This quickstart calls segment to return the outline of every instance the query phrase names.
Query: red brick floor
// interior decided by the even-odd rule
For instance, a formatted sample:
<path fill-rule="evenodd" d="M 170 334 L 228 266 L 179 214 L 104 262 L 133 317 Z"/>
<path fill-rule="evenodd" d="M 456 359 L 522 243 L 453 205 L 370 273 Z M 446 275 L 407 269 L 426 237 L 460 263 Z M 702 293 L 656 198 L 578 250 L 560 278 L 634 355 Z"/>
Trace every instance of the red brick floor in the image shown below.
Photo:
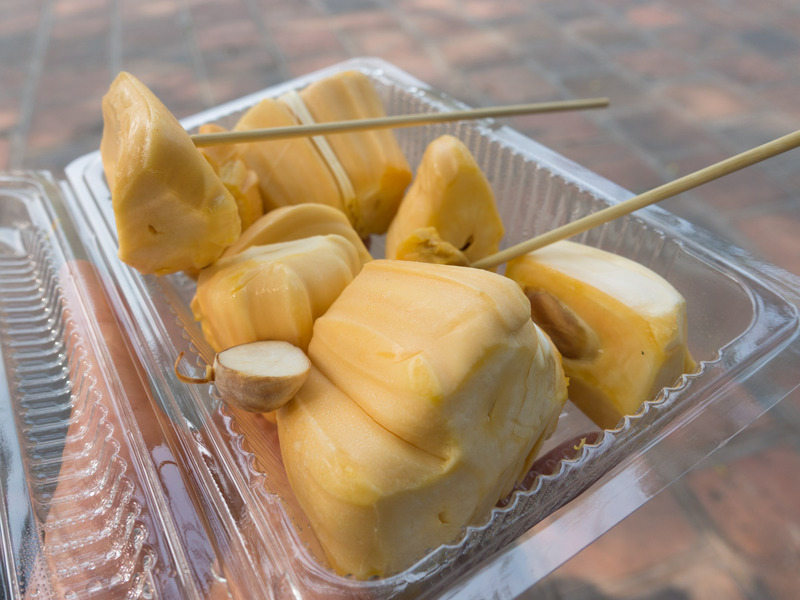
<path fill-rule="evenodd" d="M 144 80 L 179 118 L 349 57 L 377 55 L 473 106 L 605 94 L 612 100 L 608 110 L 513 119 L 512 126 L 635 193 L 800 128 L 800 4 L 787 0 L 721 0 L 668 2 L 661 0 L 396 0 L 6 0 L 0 4 L 0 169 L 59 169 L 71 159 L 97 148 L 101 132 L 100 99 L 115 73 L 125 68 Z M 538 585 L 530 596 L 576 600 L 609 598 L 789 600 L 800 597 L 800 394 L 795 393 L 751 428 Z M 800 149 L 663 203 L 668 209 L 792 273 L 800 274 Z"/>

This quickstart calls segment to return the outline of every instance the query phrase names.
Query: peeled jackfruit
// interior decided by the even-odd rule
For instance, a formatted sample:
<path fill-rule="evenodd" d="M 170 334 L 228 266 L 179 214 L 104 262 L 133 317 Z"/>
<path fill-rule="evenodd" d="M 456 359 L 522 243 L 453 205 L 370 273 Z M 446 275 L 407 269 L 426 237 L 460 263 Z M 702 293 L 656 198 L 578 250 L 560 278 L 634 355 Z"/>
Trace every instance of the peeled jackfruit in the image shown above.
<path fill-rule="evenodd" d="M 413 182 L 401 203 L 397 213 L 389 228 L 386 239 L 386 258 L 400 258 L 399 254 L 409 238 L 418 230 L 433 227 L 438 233 L 439 238 L 461 252 L 470 263 L 495 253 L 504 234 L 504 228 L 496 207 L 494 195 L 489 182 L 465 144 L 453 136 L 444 135 L 431 142 L 425 150 Z"/>
<path fill-rule="evenodd" d="M 505 274 L 518 283 L 530 300 L 533 320 L 548 333 L 562 354 L 564 368 L 570 382 L 570 399 L 599 426 L 607 429 L 615 427 L 623 416 L 635 413 L 644 401 L 652 399 L 661 388 L 674 384 L 682 374 L 692 369 L 694 364 L 687 346 L 687 320 L 685 299 L 671 284 L 649 269 L 629 259 L 578 243 L 561 241 L 510 261 Z"/>
<path fill-rule="evenodd" d="M 344 212 L 360 236 L 365 238 L 374 233 L 384 233 L 395 213 L 403 193 L 411 179 L 411 170 L 392 132 L 382 129 L 318 136 L 268 140 L 241 144 L 241 153 L 248 167 L 257 174 L 265 212 L 283 206 L 305 203 L 318 203 L 335 207 Z M 251 107 L 234 127 L 236 131 L 379 117 L 386 115 L 379 96 L 367 76 L 359 72 L 344 72 L 314 82 L 298 93 L 291 91 L 276 99 L 268 98 Z"/>
<path fill-rule="evenodd" d="M 202 156 L 183 127 L 156 96 L 140 81 L 129 73 L 121 72 L 112 83 L 102 102 L 104 125 L 100 148 L 103 167 L 110 190 L 118 237 L 120 259 L 142 273 L 163 274 L 206 267 L 218 258 L 226 247 L 237 239 L 241 231 L 241 224 L 235 200 L 207 161 Z"/>
<path fill-rule="evenodd" d="M 241 154 L 248 167 L 257 174 L 265 212 L 283 206 L 304 203 L 320 203 L 344 210 L 341 194 L 337 183 L 330 169 L 311 140 L 305 137 L 269 140 L 239 144 Z M 298 125 L 296 119 L 284 104 L 275 99 L 267 98 L 252 106 L 240 119 L 234 127 L 235 131 Z"/>
<path fill-rule="evenodd" d="M 528 471 L 543 441 L 551 434 L 566 397 L 566 382 L 556 350 L 530 319 L 529 303 L 517 285 L 498 274 L 470 268 L 378 259 L 369 263 L 316 323 L 308 353 L 314 367 L 308 381 L 291 402 L 279 410 L 277 419 L 282 456 L 293 489 L 335 571 L 362 579 L 400 572 L 439 544 L 457 541 L 465 525 L 483 522 L 493 508 Z"/>
<path fill-rule="evenodd" d="M 243 232 L 260 217 L 264 211 L 261 196 L 258 185 L 258 178 L 254 171 L 248 168 L 239 153 L 237 144 L 220 144 L 213 146 L 209 146 L 198 149 L 212 166 L 217 174 L 236 202 L 241 222 Z M 225 132 L 223 127 L 213 124 L 205 124 L 198 129 L 200 134 Z"/>
<path fill-rule="evenodd" d="M 469 266 L 470 262 L 463 253 L 448 242 L 441 239 L 435 227 L 427 227 L 414 230 L 399 244 L 394 249 L 394 258 L 401 260 L 462 266 Z"/>
<path fill-rule="evenodd" d="M 411 169 L 391 129 L 373 129 L 324 136 L 344 170 L 354 193 L 354 201 L 343 208 L 361 237 L 385 233 L 412 178 Z M 359 71 L 344 71 L 314 82 L 299 92 L 299 97 L 313 121 L 318 123 L 384 117 L 386 113 L 377 91 L 367 76 Z"/>
<path fill-rule="evenodd" d="M 305 350 L 311 338 L 314 321 L 326 311 L 330 305 L 361 269 L 362 263 L 353 244 L 339 235 L 310 237 L 281 243 L 250 247 L 232 256 L 223 258 L 199 273 L 196 292 L 191 304 L 195 319 L 199 321 L 205 338 L 217 353 L 232 346 L 259 340 L 279 340 L 288 342 Z"/>
<path fill-rule="evenodd" d="M 234 255 L 249 247 L 288 241 L 319 235 L 335 234 L 340 235 L 352 243 L 356 249 L 362 262 L 369 262 L 372 258 L 362 240 L 357 234 L 344 213 L 337 209 L 319 204 L 299 204 L 275 209 L 263 216 L 244 232 L 236 242 L 227 248 L 223 255 L 225 257 Z"/>

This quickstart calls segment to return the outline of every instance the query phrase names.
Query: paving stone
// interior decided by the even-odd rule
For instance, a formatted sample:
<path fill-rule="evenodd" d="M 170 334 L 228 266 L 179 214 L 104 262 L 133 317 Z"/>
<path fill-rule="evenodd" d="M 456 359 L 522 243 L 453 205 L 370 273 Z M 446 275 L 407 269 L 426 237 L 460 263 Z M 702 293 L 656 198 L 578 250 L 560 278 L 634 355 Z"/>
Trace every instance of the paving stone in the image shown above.
<path fill-rule="evenodd" d="M 108 4 L 106 0 L 61 0 L 54 5 L 54 13 L 60 16 L 85 17 L 99 10 L 107 8 Z"/>
<path fill-rule="evenodd" d="M 107 90 L 111 80 L 110 74 L 106 67 L 82 65 L 77 67 L 73 66 L 57 69 L 51 69 L 47 77 L 41 80 L 36 96 L 36 102 L 41 108 L 38 112 L 47 112 L 69 104 L 80 104 L 87 107 L 93 104 L 99 106 L 101 97 Z M 77 112 L 81 112 L 82 108 L 78 108 Z"/>
<path fill-rule="evenodd" d="M 469 71 L 468 80 L 472 86 L 482 93 L 487 95 L 492 102 L 507 104 L 550 101 L 560 97 L 559 89 L 543 76 L 535 73 L 524 65 L 510 63 Z"/>
<path fill-rule="evenodd" d="M 37 2 L 21 3 L 18 2 L 14 3 L 9 2 L 6 9 L 0 8 L 0 39 L 4 39 L 8 36 L 19 35 L 26 38 L 29 32 L 35 32 L 40 23 L 41 13 Z"/>
<path fill-rule="evenodd" d="M 587 139 L 560 147 L 561 153 L 575 162 L 606 178 L 620 186 L 634 193 L 640 193 L 664 183 L 663 176 L 638 153 L 631 149 L 627 144 L 604 137 L 593 136 Z"/>
<path fill-rule="evenodd" d="M 213 23 L 238 24 L 245 22 L 255 28 L 255 23 L 252 22 L 251 13 L 248 9 L 247 4 L 242 0 L 229 0 L 223 3 L 207 0 L 187 0 L 190 10 L 189 14 L 193 28 L 206 26 Z"/>
<path fill-rule="evenodd" d="M 438 44 L 445 59 L 452 65 L 460 69 L 467 70 L 476 67 L 481 67 L 489 65 L 505 65 L 512 57 L 512 52 L 502 41 L 488 32 L 479 31 L 466 34 L 449 36 Z"/>
<path fill-rule="evenodd" d="M 392 14 L 382 11 L 362 11 L 360 12 L 338 14 L 332 16 L 331 23 L 336 27 L 351 34 L 356 34 L 371 30 L 386 30 L 399 29 L 399 24 Z"/>
<path fill-rule="evenodd" d="M 562 78 L 574 75 L 606 70 L 604 59 L 587 47 L 567 43 L 563 38 L 550 41 L 545 41 L 534 46 L 528 52 L 529 59 L 541 68 L 550 72 L 556 78 Z"/>
<path fill-rule="evenodd" d="M 342 44 L 323 17 L 311 20 L 306 20 L 293 23 L 268 24 L 275 43 L 283 54 L 289 59 L 313 56 L 325 57 L 332 53 L 336 53 L 342 50 Z"/>
<path fill-rule="evenodd" d="M 363 54 L 367 56 L 381 56 L 394 51 L 406 51 L 411 50 L 418 46 L 420 42 L 405 32 L 397 30 L 394 26 L 382 29 L 378 28 L 367 28 L 361 31 L 356 31 L 351 34 L 358 45 Z"/>
<path fill-rule="evenodd" d="M 800 390 L 796 389 L 782 402 L 775 408 L 776 417 L 789 424 L 795 434 L 800 433 Z"/>
<path fill-rule="evenodd" d="M 719 57 L 709 61 L 708 66 L 714 71 L 723 75 L 731 81 L 747 86 L 751 86 L 768 83 L 774 83 L 786 80 L 788 73 L 778 63 L 760 55 L 740 53 L 739 55 Z"/>
<path fill-rule="evenodd" d="M 691 525 L 674 497 L 668 493 L 661 493 L 556 571 L 557 578 L 570 578 L 600 586 L 629 577 L 655 567 L 672 558 L 689 552 L 702 542 L 697 532 Z"/>
<path fill-rule="evenodd" d="M 127 65 L 128 70 L 141 79 L 178 118 L 184 118 L 211 107 L 201 98 L 200 85 L 195 76 L 191 64 L 176 64 L 167 70 L 159 61 L 138 60 L 132 61 Z"/>
<path fill-rule="evenodd" d="M 602 12 L 600 7 L 597 3 L 585 0 L 575 0 L 571 2 L 562 2 L 550 0 L 541 4 L 543 10 L 556 20 L 563 24 L 585 19 L 594 16 L 599 16 Z"/>
<path fill-rule="evenodd" d="M 0 55 L 7 64 L 14 64 L 24 68 L 31 55 L 34 51 L 34 32 L 30 32 L 23 30 L 17 30 L 13 32 L 0 34 Z"/>
<path fill-rule="evenodd" d="M 69 145 L 63 145 L 40 147 L 30 147 L 26 149 L 25 160 L 36 164 L 38 169 L 44 170 L 59 176 L 63 171 L 64 167 L 77 158 L 97 150 L 100 140 L 100 136 L 87 134 L 71 138 Z"/>
<path fill-rule="evenodd" d="M 442 10 L 429 7 L 413 7 L 405 13 L 405 16 L 421 34 L 432 39 L 468 34 L 476 28 L 468 21 L 455 4 Z"/>
<path fill-rule="evenodd" d="M 108 10 L 104 10 L 105 5 L 97 8 L 76 14 L 55 17 L 53 27 L 51 31 L 51 42 L 68 42 L 79 47 L 87 38 L 97 36 L 107 38 L 110 21 Z"/>
<path fill-rule="evenodd" d="M 9 162 L 10 144 L 8 140 L 0 138 L 0 170 L 6 170 L 10 168 Z"/>
<path fill-rule="evenodd" d="M 563 153 L 569 148 L 591 141 L 601 135 L 601 129 L 592 118 L 581 112 L 563 112 L 544 115 L 534 115 L 522 117 L 517 117 L 511 120 L 512 126 L 533 139 L 555 150 Z"/>
<path fill-rule="evenodd" d="M 27 79 L 27 72 L 23 69 L 18 68 L 11 64 L 6 64 L 0 63 L 0 82 L 3 82 L 0 86 L 0 102 L 7 102 L 13 104 L 17 104 Z"/>
<path fill-rule="evenodd" d="M 643 28 L 660 28 L 680 25 L 686 22 L 679 12 L 666 7 L 662 5 L 652 4 L 634 7 L 627 11 L 626 18 L 632 25 Z"/>
<path fill-rule="evenodd" d="M 729 213 L 741 209 L 752 208 L 756 205 L 770 205 L 785 199 L 786 192 L 773 184 L 764 169 L 759 164 L 750 168 L 730 174 L 722 178 L 705 184 L 693 190 L 693 195 L 699 200 L 718 211 Z M 731 157 L 733 153 L 718 151 L 712 151 L 696 154 L 687 158 L 679 158 L 672 162 L 676 176 L 685 175 L 714 164 Z"/>
<path fill-rule="evenodd" d="M 645 49 L 621 53 L 614 57 L 616 62 L 632 73 L 652 81 L 663 80 L 669 80 L 689 73 L 691 68 L 690 63 L 686 58 L 671 50 L 660 48 L 649 48 Z"/>
<path fill-rule="evenodd" d="M 247 20 L 212 20 L 207 23 L 195 25 L 195 33 L 193 37 L 199 50 L 205 54 L 227 56 L 240 53 L 260 46 L 260 33 L 253 22 Z M 274 59 L 265 52 L 261 52 L 262 60 L 266 63 L 275 63 Z"/>
<path fill-rule="evenodd" d="M 709 132 L 696 126 L 681 113 L 677 111 L 653 108 L 647 108 L 642 110 L 629 112 L 616 118 L 621 133 L 639 147 L 664 163 L 671 163 L 680 158 L 714 150 L 719 148 L 719 144 Z"/>
<path fill-rule="evenodd" d="M 684 27 L 671 27 L 653 32 L 658 40 L 660 47 L 677 50 L 683 55 L 692 60 L 724 57 L 731 55 L 737 55 L 741 47 L 734 37 L 724 30 L 708 30 L 691 24 Z"/>
<path fill-rule="evenodd" d="M 647 104 L 647 91 L 634 84 L 626 78 L 612 71 L 598 69 L 593 72 L 566 77 L 562 81 L 564 87 L 568 89 L 574 98 L 604 97 L 609 99 L 611 108 L 623 111 L 628 107 L 635 108 Z"/>
<path fill-rule="evenodd" d="M 773 27 L 760 27 L 744 31 L 741 35 L 743 41 L 763 54 L 767 57 L 778 60 L 791 57 L 795 57 L 800 50 L 800 44 L 794 35 L 782 31 Z"/>
<path fill-rule="evenodd" d="M 458 91 L 460 90 L 452 90 L 448 82 L 452 79 L 448 69 L 446 70 L 439 63 L 431 60 L 431 53 L 427 48 L 418 46 L 407 47 L 398 47 L 382 51 L 379 57 L 406 71 L 426 83 L 444 92 Z M 462 94 L 457 97 L 460 99 L 466 101 Z"/>
<path fill-rule="evenodd" d="M 494 32 L 505 39 L 505 43 L 518 49 L 518 51 L 530 54 L 530 49 L 548 43 L 554 43 L 563 38 L 563 33 L 549 18 L 534 7 L 528 11 L 527 15 L 511 21 L 497 24 L 492 28 Z"/>
<path fill-rule="evenodd" d="M 321 0 L 328 12 L 332 14 L 350 13 L 354 12 L 374 10 L 378 8 L 374 0 Z"/>
<path fill-rule="evenodd" d="M 291 77 L 296 77 L 308 74 L 340 62 L 342 62 L 352 57 L 342 50 L 328 52 L 326 56 L 311 55 L 294 58 L 287 58 L 287 64 L 288 72 Z"/>
<path fill-rule="evenodd" d="M 690 600 L 747 600 L 749 596 L 748 590 L 743 590 L 742 586 L 730 572 L 706 556 L 699 556 L 697 561 L 692 562 L 684 567 L 643 582 L 638 582 L 634 589 L 626 588 L 628 595 L 637 589 L 644 599 L 650 590 L 665 588 L 675 590 L 675 597 Z"/>
<path fill-rule="evenodd" d="M 424 11 L 435 13 L 459 13 L 460 11 L 458 0 L 401 0 L 396 4 L 401 8 L 403 12 L 410 13 Z"/>
<path fill-rule="evenodd" d="M 255 51 L 229 56 L 215 60 L 206 60 L 205 65 L 209 79 L 208 83 L 215 105 L 235 99 L 277 84 L 287 78 L 278 65 L 262 59 L 264 52 Z"/>
<path fill-rule="evenodd" d="M 595 16 L 573 22 L 569 27 L 572 34 L 598 47 L 599 51 L 610 54 L 626 51 L 636 50 L 641 51 L 647 50 L 649 44 L 638 31 L 624 24 L 609 21 L 605 16 Z"/>
<path fill-rule="evenodd" d="M 800 457 L 794 445 L 783 445 L 727 464 L 725 468 L 698 471 L 688 475 L 688 482 L 724 539 L 735 552 L 741 553 L 752 566 L 755 575 L 776 598 L 794 598 L 797 591 L 798 578 L 797 567 L 800 562 L 800 504 L 796 500 L 800 491 L 800 478 L 786 475 L 800 470 Z"/>
<path fill-rule="evenodd" d="M 800 215 L 798 215 L 798 203 L 796 197 L 782 209 L 777 209 L 765 214 L 753 214 L 734 219 L 734 223 L 748 239 L 752 240 L 759 253 L 775 264 L 795 274 L 800 276 L 800 246 L 798 242 L 800 230 Z"/>
<path fill-rule="evenodd" d="M 779 111 L 764 111 L 751 114 L 747 119 L 736 120 L 728 125 L 718 129 L 719 136 L 728 142 L 734 151 L 741 151 L 761 145 L 788 134 L 795 130 L 800 124 L 796 124 L 783 117 Z M 800 171 L 796 167 L 796 161 L 795 152 L 791 151 L 787 153 L 773 157 L 759 164 L 759 169 L 763 171 L 769 179 L 769 185 L 785 191 L 791 193 L 800 187 Z"/>
<path fill-rule="evenodd" d="M 0 99 L 0 133 L 7 135 L 14 129 L 19 118 L 19 106 L 15 99 Z"/>
<path fill-rule="evenodd" d="M 694 556 L 696 562 L 688 562 L 673 569 L 661 570 L 645 574 L 631 581 L 624 580 L 598 585 L 575 579 L 570 582 L 557 580 L 557 589 L 561 592 L 557 598 L 565 600 L 611 600 L 615 599 L 636 600 L 731 600 L 746 600 L 750 598 L 733 575 L 709 559 L 710 553 Z M 534 593 L 530 599 L 538 597 Z"/>
<path fill-rule="evenodd" d="M 684 1 L 682 5 L 689 15 L 689 19 L 695 23 L 701 23 L 704 27 L 731 29 L 742 29 L 752 27 L 753 20 L 758 20 L 749 10 L 737 10 L 719 3 L 688 2 Z"/>
<path fill-rule="evenodd" d="M 330 14 L 324 11 L 325 4 L 305 2 L 299 2 L 296 0 L 253 0 L 257 7 L 258 11 L 264 21 L 268 23 L 278 23 L 292 21 L 299 21 L 307 18 L 314 19 L 320 16 Z M 248 5 L 251 3 L 247 0 Z"/>
<path fill-rule="evenodd" d="M 790 122 L 796 125 L 800 122 L 800 103 L 796 102 L 800 94 L 800 84 L 795 81 L 782 82 L 766 88 L 761 91 L 761 96 L 763 100 L 769 103 L 773 109 L 780 111 L 787 117 Z"/>
<path fill-rule="evenodd" d="M 32 121 L 29 136 L 29 147 L 33 150 L 54 148 L 69 145 L 72 139 L 90 131 L 97 134 L 98 142 L 102 127 L 101 107 L 99 100 L 94 105 L 94 110 L 85 110 L 82 106 L 65 104 L 47 111 L 37 112 Z"/>
<path fill-rule="evenodd" d="M 519 18 L 525 18 L 530 11 L 530 3 L 525 0 L 505 0 L 501 3 L 494 0 L 466 0 L 463 4 L 463 8 L 466 15 L 482 22 L 493 23 L 504 21 L 515 20 Z"/>
<path fill-rule="evenodd" d="M 732 89 L 728 85 L 715 83 L 697 83 L 693 82 L 673 84 L 666 86 L 662 89 L 664 96 L 668 98 L 680 106 L 683 116 L 694 119 L 709 121 L 734 117 L 743 117 L 752 111 L 753 107 L 743 95 Z"/>

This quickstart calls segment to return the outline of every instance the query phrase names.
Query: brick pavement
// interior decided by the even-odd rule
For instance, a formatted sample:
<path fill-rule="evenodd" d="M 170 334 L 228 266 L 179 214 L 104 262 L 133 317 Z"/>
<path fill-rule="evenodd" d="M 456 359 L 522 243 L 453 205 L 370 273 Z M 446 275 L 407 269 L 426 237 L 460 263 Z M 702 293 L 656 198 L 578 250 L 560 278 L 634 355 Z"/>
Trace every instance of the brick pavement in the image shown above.
<path fill-rule="evenodd" d="M 100 98 L 115 73 L 125 68 L 144 80 L 179 118 L 351 56 L 377 55 L 473 106 L 607 94 L 613 102 L 609 110 L 512 119 L 512 126 L 636 193 L 800 127 L 800 4 L 789 0 L 608 0 L 604 2 L 547 0 L 172 0 L 5 0 L 0 6 L 0 169 L 33 168 L 58 169 L 71 159 L 97 148 L 101 132 Z M 603 598 L 786 599 L 798 597 L 800 553 L 798 467 L 800 400 L 797 393 L 682 480 L 548 578 L 536 589 L 536 597 L 578 600 Z M 797 150 L 664 203 L 665 207 L 790 271 L 800 275 L 800 171 Z"/>

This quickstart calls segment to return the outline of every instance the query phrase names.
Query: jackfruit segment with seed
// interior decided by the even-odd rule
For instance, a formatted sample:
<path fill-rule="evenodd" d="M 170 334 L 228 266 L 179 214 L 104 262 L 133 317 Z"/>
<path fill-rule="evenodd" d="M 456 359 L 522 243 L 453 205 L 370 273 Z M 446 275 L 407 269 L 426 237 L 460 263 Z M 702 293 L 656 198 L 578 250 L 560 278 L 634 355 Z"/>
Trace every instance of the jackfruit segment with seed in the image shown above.
<path fill-rule="evenodd" d="M 675 384 L 681 375 L 695 368 L 688 347 L 686 303 L 682 295 L 665 279 L 635 261 L 585 245 L 567 241 L 561 241 L 510 261 L 505 274 L 517 282 L 532 301 L 532 316 L 561 348 L 565 371 L 570 381 L 570 399 L 599 426 L 606 429 L 614 428 L 624 416 L 634 414 L 646 400 L 651 400 L 662 388 Z"/>
<path fill-rule="evenodd" d="M 449 135 L 443 135 L 431 142 L 426 148 L 413 181 L 405 195 L 387 233 L 386 242 L 386 258 L 400 258 L 418 231 L 433 227 L 438 238 L 463 254 L 470 264 L 497 252 L 504 233 L 504 228 L 496 206 L 494 194 L 487 179 L 466 145 L 458 139 Z"/>

